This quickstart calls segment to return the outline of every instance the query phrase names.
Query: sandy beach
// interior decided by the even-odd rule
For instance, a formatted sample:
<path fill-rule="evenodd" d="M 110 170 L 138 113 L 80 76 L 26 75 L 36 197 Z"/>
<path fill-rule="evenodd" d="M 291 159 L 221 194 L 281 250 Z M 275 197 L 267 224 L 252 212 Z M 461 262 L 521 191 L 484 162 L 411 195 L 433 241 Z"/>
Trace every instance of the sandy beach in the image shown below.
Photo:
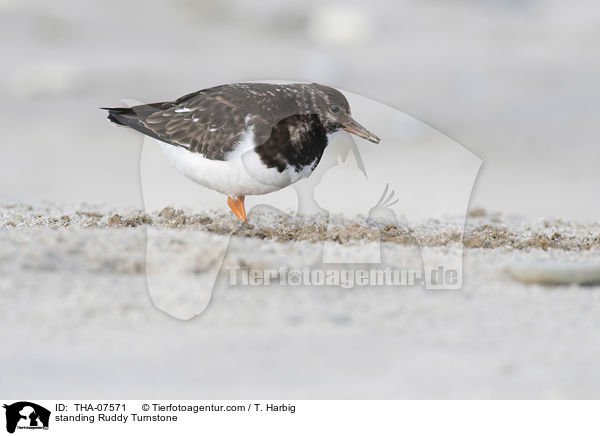
<path fill-rule="evenodd" d="M 600 263 L 599 141 L 600 65 L 597 59 L 599 3 L 550 0 L 463 2 L 413 1 L 280 2 L 273 0 L 166 1 L 154 2 L 106 0 L 102 2 L 0 0 L 0 44 L 5 62 L 0 70 L 0 117 L 3 121 L 0 166 L 0 390 L 5 398 L 188 399 L 261 398 L 430 398 L 597 398 L 600 391 L 600 285 L 566 282 L 594 282 Z M 267 80 L 322 83 L 345 91 L 356 119 L 383 139 L 379 145 L 338 135 L 325 174 L 316 173 L 288 189 L 246 199 L 251 223 L 243 226 L 226 208 L 226 197 L 194 184 L 171 170 L 160 148 L 134 132 L 110 124 L 101 108 L 170 100 L 197 90 L 226 83 Z M 462 266 L 462 287 L 455 290 L 426 290 L 421 286 L 231 286 L 227 268 L 266 270 L 303 266 L 318 268 L 326 259 L 368 266 L 374 262 L 420 269 L 426 260 Z M 370 216 L 387 187 L 397 199 L 392 222 Z M 307 205 L 330 214 L 295 216 Z M 258 208 L 264 203 L 284 212 Z"/>
<path fill-rule="evenodd" d="M 309 217 L 295 217 L 275 225 L 277 216 L 240 227 L 231 215 L 216 211 L 196 214 L 170 209 L 148 214 L 88 205 L 73 206 L 4 204 L 0 210 L 0 285 L 5 298 L 0 315 L 5 356 L 0 365 L 4 374 L 0 387 L 7 397 L 180 397 L 412 398 L 595 398 L 600 378 L 595 359 L 600 350 L 596 332 L 599 316 L 600 286 L 551 286 L 519 283 L 504 272 L 507 265 L 545 260 L 573 263 L 598 263 L 600 226 L 586 221 L 534 220 L 476 211 L 467 220 L 464 256 L 464 278 L 462 290 L 441 291 L 391 287 L 231 287 L 219 280 L 208 308 L 199 316 L 185 322 L 158 311 L 148 296 L 145 274 L 146 225 L 156 230 L 163 244 L 179 244 L 190 260 L 179 272 L 189 278 L 203 273 L 198 261 L 208 256 L 214 242 L 236 231 L 237 263 L 250 264 L 257 259 L 256 249 L 270 254 L 259 257 L 262 265 L 303 262 L 324 237 L 358 252 L 378 228 L 363 218 L 349 221 L 333 217 L 337 229 L 307 236 L 298 231 Z M 441 253 L 452 249 L 452 225 L 440 221 L 422 223 L 408 231 L 429 235 L 430 248 Z M 413 257 L 415 246 L 400 235 L 390 235 L 384 245 L 398 259 Z M 173 293 L 182 293 L 181 304 L 185 304 L 185 286 L 173 286 Z"/>

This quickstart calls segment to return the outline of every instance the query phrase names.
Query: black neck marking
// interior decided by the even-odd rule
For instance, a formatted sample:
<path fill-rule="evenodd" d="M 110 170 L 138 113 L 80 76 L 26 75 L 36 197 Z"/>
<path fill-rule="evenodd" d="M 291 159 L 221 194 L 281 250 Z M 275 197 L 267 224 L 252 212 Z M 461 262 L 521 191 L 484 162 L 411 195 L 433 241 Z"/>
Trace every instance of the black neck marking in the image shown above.
<path fill-rule="evenodd" d="M 327 145 L 327 130 L 316 114 L 299 115 L 293 115 L 278 122 L 272 129 L 270 137 L 262 144 L 258 145 L 255 149 L 264 164 L 270 168 L 275 168 L 281 173 L 289 166 L 294 167 L 297 173 L 307 166 L 312 165 L 313 171 L 319 162 Z"/>

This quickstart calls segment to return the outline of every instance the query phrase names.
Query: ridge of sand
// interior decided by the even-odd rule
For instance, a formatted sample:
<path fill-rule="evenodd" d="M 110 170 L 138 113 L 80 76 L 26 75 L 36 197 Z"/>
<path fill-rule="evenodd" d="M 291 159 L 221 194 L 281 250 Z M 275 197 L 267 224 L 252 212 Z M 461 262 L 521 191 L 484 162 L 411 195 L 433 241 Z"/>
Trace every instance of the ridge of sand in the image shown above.
<path fill-rule="evenodd" d="M 69 207 L 21 205 L 0 205 L 0 230 L 21 229 L 65 229 L 134 228 L 147 225 L 162 229 L 179 230 L 197 230 L 219 235 L 229 235 L 278 241 L 307 241 L 312 242 L 331 241 L 343 244 L 350 244 L 379 240 L 400 245 L 442 246 L 460 243 L 463 236 L 463 227 L 460 218 L 429 219 L 408 224 L 374 219 L 362 216 L 347 218 L 340 215 L 297 215 L 260 211 L 251 215 L 250 224 L 242 223 L 226 211 L 208 211 L 197 213 L 170 207 L 150 213 L 133 209 L 119 211 L 101 206 L 78 205 Z M 527 250 L 532 248 L 570 250 L 586 250 L 600 247 L 600 223 L 589 221 L 577 221 L 554 218 L 525 218 L 485 212 L 479 208 L 469 213 L 464 230 L 464 247 L 469 248 L 498 248 L 503 247 L 520 250 Z"/>

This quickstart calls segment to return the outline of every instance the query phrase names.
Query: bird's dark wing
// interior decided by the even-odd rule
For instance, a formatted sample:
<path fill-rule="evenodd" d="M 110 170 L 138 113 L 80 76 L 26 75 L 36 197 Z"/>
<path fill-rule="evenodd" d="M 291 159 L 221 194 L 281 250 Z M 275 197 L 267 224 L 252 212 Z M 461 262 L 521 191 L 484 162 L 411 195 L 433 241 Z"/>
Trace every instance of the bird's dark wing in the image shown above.
<path fill-rule="evenodd" d="M 111 121 L 130 127 L 156 139 L 202 154 L 206 158 L 214 160 L 224 160 L 227 153 L 232 151 L 247 130 L 252 127 L 257 144 L 263 143 L 269 138 L 272 128 L 279 120 L 296 110 L 288 105 L 278 108 L 273 105 L 271 94 L 266 94 L 268 84 L 236 84 L 215 87 L 195 92 L 182 97 L 172 102 L 163 102 L 137 106 L 130 108 L 120 108 L 108 109 Z"/>

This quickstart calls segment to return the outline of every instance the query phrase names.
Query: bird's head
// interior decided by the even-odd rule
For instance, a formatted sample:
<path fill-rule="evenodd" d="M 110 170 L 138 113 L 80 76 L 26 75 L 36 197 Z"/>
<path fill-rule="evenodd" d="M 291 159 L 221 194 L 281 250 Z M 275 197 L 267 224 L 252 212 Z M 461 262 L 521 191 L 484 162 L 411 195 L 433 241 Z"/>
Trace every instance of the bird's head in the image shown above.
<path fill-rule="evenodd" d="M 314 92 L 316 97 L 314 101 L 317 106 L 317 112 L 323 124 L 329 133 L 333 133 L 337 131 L 344 130 L 374 143 L 379 143 L 380 139 L 352 118 L 349 103 L 343 94 L 339 91 L 333 88 L 314 83 L 310 85 Z"/>

